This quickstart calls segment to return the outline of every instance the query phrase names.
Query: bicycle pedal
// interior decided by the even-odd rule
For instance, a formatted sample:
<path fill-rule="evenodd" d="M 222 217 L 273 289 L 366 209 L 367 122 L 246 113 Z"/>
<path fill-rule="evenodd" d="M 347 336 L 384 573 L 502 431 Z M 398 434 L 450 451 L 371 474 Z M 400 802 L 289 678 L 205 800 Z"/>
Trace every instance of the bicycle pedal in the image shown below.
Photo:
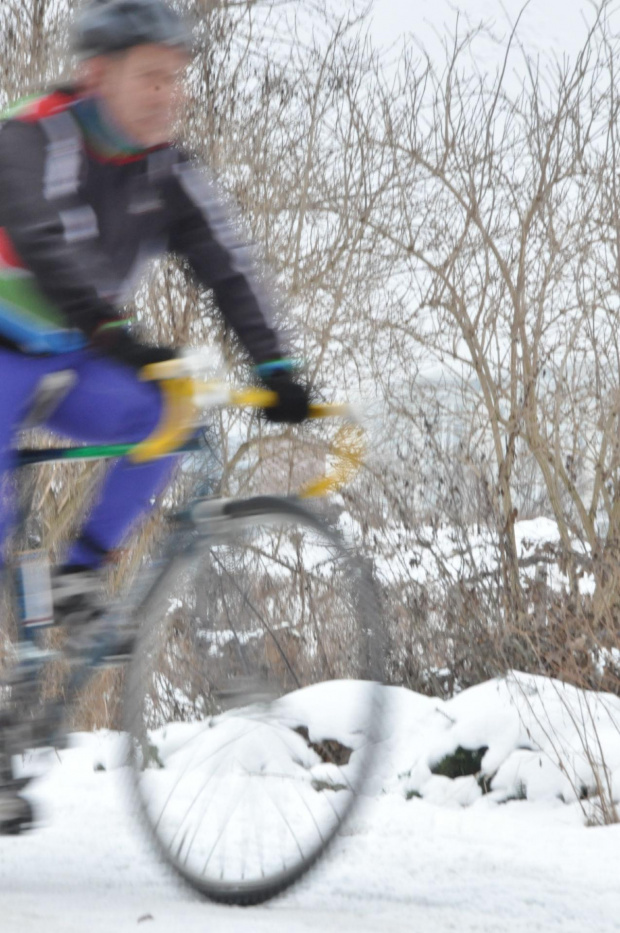
<path fill-rule="evenodd" d="M 136 639 L 135 632 L 108 620 L 101 620 L 100 624 L 86 626 L 84 630 L 70 635 L 65 650 L 66 656 L 72 665 L 85 663 L 98 668 L 110 667 L 125 663 L 130 659 Z"/>

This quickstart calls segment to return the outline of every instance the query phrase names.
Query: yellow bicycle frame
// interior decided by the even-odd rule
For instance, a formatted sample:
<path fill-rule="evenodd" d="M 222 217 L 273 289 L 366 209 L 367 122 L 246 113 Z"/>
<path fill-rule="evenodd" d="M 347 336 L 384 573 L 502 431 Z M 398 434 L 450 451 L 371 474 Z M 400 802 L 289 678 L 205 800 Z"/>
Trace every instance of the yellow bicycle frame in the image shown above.
<path fill-rule="evenodd" d="M 159 381 L 163 397 L 163 413 L 159 424 L 154 432 L 130 453 L 132 462 L 139 463 L 173 454 L 196 429 L 197 398 L 206 391 L 220 397 L 224 405 L 242 408 L 266 408 L 278 403 L 277 393 L 261 388 L 232 389 L 220 383 L 212 383 L 176 375 L 179 371 L 178 360 L 149 366 L 142 371 L 142 378 Z M 310 404 L 309 417 L 313 419 L 343 417 L 349 420 L 338 430 L 329 450 L 335 461 L 333 469 L 325 475 L 305 484 L 299 492 L 300 497 L 305 498 L 325 496 L 343 487 L 361 468 L 365 452 L 365 437 L 361 426 L 353 420 L 350 406 L 343 404 Z"/>

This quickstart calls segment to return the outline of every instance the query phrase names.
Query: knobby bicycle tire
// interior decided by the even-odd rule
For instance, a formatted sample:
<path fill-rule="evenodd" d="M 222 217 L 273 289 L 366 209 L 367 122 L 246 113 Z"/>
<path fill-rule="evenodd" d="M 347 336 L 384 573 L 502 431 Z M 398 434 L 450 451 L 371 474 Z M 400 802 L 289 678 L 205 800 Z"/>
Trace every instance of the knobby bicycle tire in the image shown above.
<path fill-rule="evenodd" d="M 126 678 L 124 707 L 133 786 L 142 822 L 159 854 L 191 886 L 215 901 L 244 905 L 263 902 L 286 889 L 308 871 L 329 846 L 366 787 L 373 771 L 382 708 L 376 684 L 382 677 L 382 631 L 378 599 L 367 567 L 343 542 L 339 534 L 296 500 L 261 497 L 232 502 L 222 511 L 220 527 L 200 529 L 200 504 L 195 508 L 198 532 L 170 557 L 139 607 L 140 635 Z"/>

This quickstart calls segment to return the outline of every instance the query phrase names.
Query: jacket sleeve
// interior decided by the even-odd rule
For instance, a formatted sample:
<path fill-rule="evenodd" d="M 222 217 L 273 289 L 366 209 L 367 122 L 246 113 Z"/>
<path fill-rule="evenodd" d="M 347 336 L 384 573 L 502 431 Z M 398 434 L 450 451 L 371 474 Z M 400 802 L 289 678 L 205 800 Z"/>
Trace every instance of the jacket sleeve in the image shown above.
<path fill-rule="evenodd" d="M 118 316 L 114 307 L 96 285 L 106 279 L 105 258 L 86 237 L 72 236 L 67 226 L 67 217 L 77 217 L 91 209 L 76 194 L 58 199 L 46 197 L 45 189 L 49 147 L 43 131 L 37 124 L 9 121 L 0 127 L 0 227 L 4 228 L 21 262 L 35 276 L 38 287 L 66 316 L 69 324 L 90 335 L 100 322 Z"/>
<path fill-rule="evenodd" d="M 227 322 L 235 331 L 244 347 L 255 363 L 277 359 L 282 355 L 277 335 L 272 322 L 273 306 L 253 271 L 250 249 L 237 239 L 232 221 L 227 214 L 220 194 L 203 171 L 184 158 L 174 166 L 169 199 L 171 218 L 169 245 L 171 249 L 185 257 L 199 280 L 203 285 L 213 290 L 218 307 Z"/>

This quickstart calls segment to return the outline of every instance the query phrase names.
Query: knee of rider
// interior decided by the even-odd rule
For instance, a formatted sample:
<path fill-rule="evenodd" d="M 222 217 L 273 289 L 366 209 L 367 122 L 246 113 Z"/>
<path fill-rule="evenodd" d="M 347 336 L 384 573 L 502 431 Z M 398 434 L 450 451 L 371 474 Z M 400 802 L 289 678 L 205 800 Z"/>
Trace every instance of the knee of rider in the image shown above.
<path fill-rule="evenodd" d="M 136 393 L 133 403 L 127 413 L 126 422 L 124 426 L 134 440 L 139 441 L 146 439 L 155 431 L 161 420 L 163 406 L 162 393 L 158 386 L 154 383 L 139 383 L 140 391 Z"/>

